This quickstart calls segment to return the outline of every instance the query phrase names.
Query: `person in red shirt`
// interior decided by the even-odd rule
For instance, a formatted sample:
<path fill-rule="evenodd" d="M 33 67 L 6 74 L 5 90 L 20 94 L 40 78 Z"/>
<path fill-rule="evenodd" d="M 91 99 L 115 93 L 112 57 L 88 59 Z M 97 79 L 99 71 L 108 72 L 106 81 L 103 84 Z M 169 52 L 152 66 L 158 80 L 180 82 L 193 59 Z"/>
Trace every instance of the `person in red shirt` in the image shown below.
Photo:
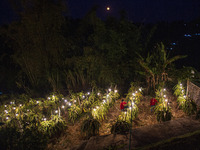
<path fill-rule="evenodd" d="M 128 107 L 124 106 L 124 105 L 128 104 L 122 99 L 121 103 L 120 104 L 120 110 L 123 111 L 125 111 L 123 110 Z"/>
<path fill-rule="evenodd" d="M 155 106 L 158 102 L 155 98 L 153 98 L 150 100 L 151 112 L 152 112 Z"/>

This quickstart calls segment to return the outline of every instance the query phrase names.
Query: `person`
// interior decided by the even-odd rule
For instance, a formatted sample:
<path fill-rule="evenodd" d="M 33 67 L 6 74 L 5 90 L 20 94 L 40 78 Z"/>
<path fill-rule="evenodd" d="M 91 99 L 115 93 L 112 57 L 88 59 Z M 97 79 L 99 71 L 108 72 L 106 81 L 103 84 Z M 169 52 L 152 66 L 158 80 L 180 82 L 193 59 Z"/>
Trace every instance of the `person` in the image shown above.
<path fill-rule="evenodd" d="M 151 111 L 152 112 L 155 107 L 155 105 L 159 102 L 154 98 L 153 97 L 150 101 Z"/>
<path fill-rule="evenodd" d="M 122 99 L 121 103 L 120 104 L 120 110 L 123 111 L 125 111 L 123 110 L 128 107 L 124 106 L 124 105 L 128 104 Z"/>

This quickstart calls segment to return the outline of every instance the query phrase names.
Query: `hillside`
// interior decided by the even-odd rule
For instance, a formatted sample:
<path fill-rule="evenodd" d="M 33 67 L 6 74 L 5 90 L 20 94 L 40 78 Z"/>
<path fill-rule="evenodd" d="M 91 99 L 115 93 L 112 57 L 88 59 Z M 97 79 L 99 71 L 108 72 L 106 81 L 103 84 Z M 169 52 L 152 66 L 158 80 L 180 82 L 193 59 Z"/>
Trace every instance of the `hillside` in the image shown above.
<path fill-rule="evenodd" d="M 69 150 L 75 147 L 77 147 L 83 143 L 88 142 L 81 136 L 81 132 L 80 128 L 81 124 L 84 119 L 84 117 L 81 118 L 81 119 L 77 121 L 74 125 L 68 125 L 68 129 L 64 132 L 60 138 L 56 140 L 56 142 L 49 145 L 48 148 L 49 149 L 65 150 Z M 150 127 L 155 124 L 157 125 L 161 124 L 157 122 L 156 117 L 154 113 L 151 113 L 149 103 L 150 98 L 149 96 L 145 96 L 141 101 L 138 107 L 139 107 L 139 112 L 138 116 L 133 122 L 132 129 L 149 126 Z M 101 137 L 104 136 L 111 136 L 110 129 L 112 125 L 113 124 L 114 124 L 121 111 L 120 111 L 119 107 L 121 100 L 122 99 L 118 99 L 115 104 L 109 111 L 105 120 L 101 122 L 101 125 L 99 134 Z M 171 99 L 168 100 L 171 102 L 172 113 L 173 117 L 172 120 L 175 120 L 179 118 L 185 117 L 185 115 L 182 110 L 178 110 L 177 107 L 176 99 L 172 96 L 171 95 Z"/>

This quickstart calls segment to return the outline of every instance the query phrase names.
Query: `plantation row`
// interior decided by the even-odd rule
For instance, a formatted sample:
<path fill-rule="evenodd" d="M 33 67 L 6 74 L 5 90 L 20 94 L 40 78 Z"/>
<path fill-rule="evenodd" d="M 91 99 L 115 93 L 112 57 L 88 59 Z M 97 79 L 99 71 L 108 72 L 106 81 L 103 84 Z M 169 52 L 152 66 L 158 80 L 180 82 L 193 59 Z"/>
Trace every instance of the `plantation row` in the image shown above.
<path fill-rule="evenodd" d="M 109 110 L 115 103 L 115 102 L 120 96 L 116 88 L 110 89 L 103 92 L 94 89 L 90 92 L 85 93 L 81 92 L 77 93 L 70 93 L 70 95 L 65 97 L 60 94 L 52 94 L 44 100 L 43 98 L 37 99 L 32 99 L 26 96 L 4 103 L 0 108 L 0 112 L 1 116 L 0 120 L 2 125 L 0 128 L 0 136 L 5 138 L 0 139 L 0 149 L 44 149 L 47 145 L 50 139 L 57 137 L 67 128 L 67 123 L 75 124 L 76 120 L 83 116 L 86 117 L 81 126 L 82 135 L 86 138 L 96 135 L 99 133 L 100 122 L 104 120 Z M 116 123 L 111 127 L 111 133 L 123 133 L 129 131 L 132 120 L 136 118 L 138 114 L 138 105 L 142 97 L 142 88 L 138 88 L 132 84 L 126 96 L 127 105 L 127 109 L 121 112 L 117 119 Z M 156 98 L 158 102 L 153 112 L 157 115 L 157 121 L 165 121 L 170 120 L 172 116 L 170 104 L 167 97 L 167 90 L 163 88 L 156 89 Z M 177 101 L 180 109 L 182 109 L 189 115 L 194 114 L 197 110 L 195 103 L 186 96 L 186 92 L 182 84 L 178 83 L 174 88 L 174 93 L 177 97 Z"/>

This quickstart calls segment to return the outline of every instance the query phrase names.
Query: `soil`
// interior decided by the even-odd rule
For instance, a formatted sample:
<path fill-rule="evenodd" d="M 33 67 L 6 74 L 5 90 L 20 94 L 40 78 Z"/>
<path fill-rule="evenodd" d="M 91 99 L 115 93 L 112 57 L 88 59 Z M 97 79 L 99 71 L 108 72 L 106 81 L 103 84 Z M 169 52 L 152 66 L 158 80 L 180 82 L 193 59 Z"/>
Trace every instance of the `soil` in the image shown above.
<path fill-rule="evenodd" d="M 68 128 L 58 140 L 53 144 L 54 143 L 49 144 L 48 149 L 57 150 L 69 150 L 75 147 L 86 144 L 88 140 L 86 140 L 81 136 L 81 132 L 80 128 L 81 124 L 84 119 L 84 117 L 79 120 L 73 125 L 68 124 Z M 156 119 L 156 115 L 150 111 L 150 105 L 149 107 L 151 97 L 147 96 L 145 96 L 138 105 L 139 111 L 138 117 L 133 121 L 132 128 L 134 129 L 145 126 L 150 126 L 156 124 L 160 124 Z M 110 131 L 112 124 L 116 123 L 117 118 L 121 112 L 119 108 L 121 100 L 122 99 L 118 99 L 115 104 L 109 111 L 107 115 L 107 118 L 102 121 L 99 133 L 99 135 L 103 137 L 111 134 Z M 173 120 L 180 118 L 186 117 L 185 113 L 181 110 L 177 109 L 177 105 L 176 100 L 172 95 L 169 100 L 171 107 L 171 111 L 173 116 L 172 119 Z"/>

